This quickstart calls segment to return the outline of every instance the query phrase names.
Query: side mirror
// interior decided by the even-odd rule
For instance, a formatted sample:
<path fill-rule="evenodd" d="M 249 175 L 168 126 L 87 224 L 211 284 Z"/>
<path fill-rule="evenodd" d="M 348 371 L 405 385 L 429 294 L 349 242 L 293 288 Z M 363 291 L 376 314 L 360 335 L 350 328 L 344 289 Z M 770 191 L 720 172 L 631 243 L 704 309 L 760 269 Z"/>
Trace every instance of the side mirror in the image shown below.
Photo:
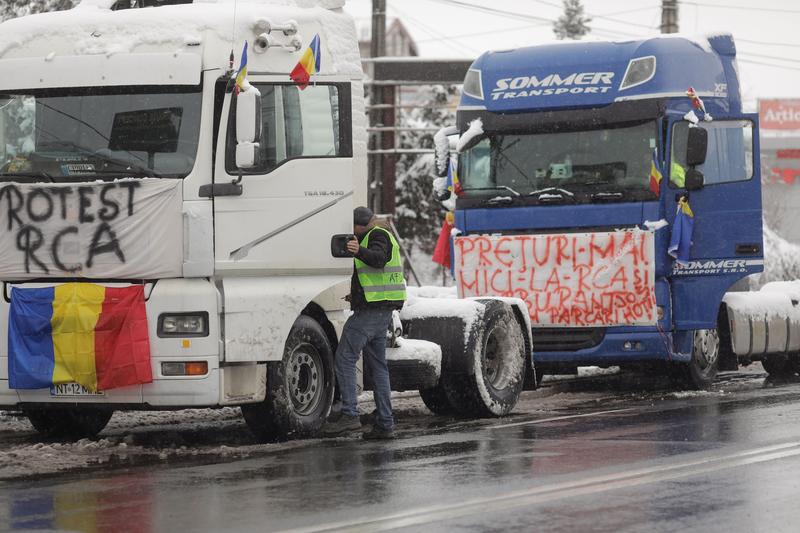
<path fill-rule="evenodd" d="M 688 168 L 685 173 L 685 187 L 687 191 L 693 191 L 702 189 L 704 186 L 704 175 L 699 171 L 693 168 Z"/>
<path fill-rule="evenodd" d="M 336 234 L 331 237 L 331 256 L 338 258 L 352 258 L 353 254 L 348 251 L 346 246 L 348 241 L 352 240 L 355 236 L 352 234 Z"/>
<path fill-rule="evenodd" d="M 261 120 L 261 96 L 258 90 L 252 87 L 239 93 L 236 97 L 236 116 L 236 138 L 237 142 L 235 158 L 237 167 L 242 169 L 251 168 L 258 164 L 259 143 L 261 138 L 262 125 Z"/>
<path fill-rule="evenodd" d="M 688 132 L 686 158 L 686 162 L 687 166 L 692 167 L 703 164 L 706 159 L 708 139 L 708 131 L 700 127 L 689 127 Z"/>
<path fill-rule="evenodd" d="M 458 133 L 457 126 L 449 126 L 441 129 L 434 135 L 435 153 L 435 163 L 436 175 L 440 177 L 445 177 L 447 176 L 451 153 L 450 152 L 450 141 L 449 137 Z"/>

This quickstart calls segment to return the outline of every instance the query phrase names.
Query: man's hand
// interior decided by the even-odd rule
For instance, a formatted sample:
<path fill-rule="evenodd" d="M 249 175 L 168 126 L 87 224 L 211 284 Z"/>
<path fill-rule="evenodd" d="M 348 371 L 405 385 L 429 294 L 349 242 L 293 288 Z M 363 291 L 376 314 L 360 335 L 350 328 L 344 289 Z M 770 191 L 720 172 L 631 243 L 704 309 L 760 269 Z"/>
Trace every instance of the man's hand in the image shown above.
<path fill-rule="evenodd" d="M 348 251 L 354 255 L 357 253 L 360 247 L 359 243 L 356 239 L 352 239 L 348 241 L 346 246 Z"/>

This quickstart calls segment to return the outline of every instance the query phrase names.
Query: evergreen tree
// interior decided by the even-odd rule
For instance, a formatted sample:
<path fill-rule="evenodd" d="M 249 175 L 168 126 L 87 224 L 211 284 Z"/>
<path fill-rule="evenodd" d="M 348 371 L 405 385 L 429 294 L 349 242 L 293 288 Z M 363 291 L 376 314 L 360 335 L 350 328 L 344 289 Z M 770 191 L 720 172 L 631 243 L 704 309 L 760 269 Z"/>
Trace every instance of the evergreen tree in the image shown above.
<path fill-rule="evenodd" d="M 430 283 L 438 281 L 431 274 L 436 272 L 435 264 L 427 258 L 420 258 L 420 255 L 431 256 L 435 246 L 444 218 L 445 210 L 433 194 L 433 180 L 436 176 L 434 158 L 433 154 L 414 155 L 401 155 L 396 165 L 396 209 L 395 218 L 396 226 L 407 252 L 419 260 L 413 265 L 424 282 Z M 412 110 L 403 112 L 400 116 L 400 126 L 425 128 L 430 127 L 442 127 L 455 124 L 455 114 L 453 108 L 445 107 L 457 94 L 457 87 L 437 85 L 420 92 L 419 99 L 421 106 Z M 399 147 L 406 149 L 434 149 L 433 137 L 435 132 L 402 131 L 399 135 Z"/>
<path fill-rule="evenodd" d="M 553 31 L 558 39 L 569 39 L 578 40 L 587 34 L 591 31 L 588 24 L 593 19 L 585 16 L 581 0 L 563 0 L 564 8 L 564 12 L 557 20 L 554 24 Z"/>

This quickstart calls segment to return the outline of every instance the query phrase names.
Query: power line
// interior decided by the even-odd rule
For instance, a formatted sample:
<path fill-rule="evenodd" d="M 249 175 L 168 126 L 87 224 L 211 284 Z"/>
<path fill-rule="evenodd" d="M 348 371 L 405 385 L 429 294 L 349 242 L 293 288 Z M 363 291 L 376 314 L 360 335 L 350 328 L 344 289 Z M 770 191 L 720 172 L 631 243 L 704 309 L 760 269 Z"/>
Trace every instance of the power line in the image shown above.
<path fill-rule="evenodd" d="M 739 62 L 744 63 L 767 67 L 782 69 L 796 71 L 800 71 L 800 67 L 794 67 L 786 65 L 780 65 L 767 63 L 759 61 L 751 60 L 741 58 L 737 58 Z"/>
<path fill-rule="evenodd" d="M 742 42 L 752 44 L 770 46 L 782 46 L 787 47 L 800 48 L 800 44 L 786 43 L 772 42 L 753 40 L 736 37 L 735 40 L 737 42 Z"/>
<path fill-rule="evenodd" d="M 787 58 L 783 57 L 749 52 L 743 52 L 738 55 L 750 56 L 754 57 L 775 60 L 790 62 L 795 63 L 800 63 L 800 59 Z"/>
<path fill-rule="evenodd" d="M 457 0 L 429 0 L 431 1 L 447 5 L 451 5 L 467 9 L 471 9 L 493 15 L 510 18 L 517 20 L 522 19 L 530 20 L 547 24 L 555 23 L 555 19 L 550 19 L 522 13 L 503 10 L 481 6 Z M 590 31 L 594 32 L 605 33 L 606 35 L 619 36 L 624 36 L 641 38 L 645 35 L 631 33 L 618 30 L 593 26 Z M 649 27 L 645 29 L 652 30 L 656 29 Z M 627 24 L 631 26 L 636 24 Z"/>
<path fill-rule="evenodd" d="M 651 6 L 643 7 L 635 9 L 616 12 L 603 15 L 591 13 L 585 13 L 586 16 L 595 19 L 601 19 L 627 25 L 642 26 L 642 25 L 630 22 L 625 20 L 614 18 L 615 15 L 632 13 L 652 9 L 660 8 L 659 4 Z M 530 0 L 541 4 L 560 9 L 563 9 L 563 5 L 553 2 L 545 0 Z"/>
<path fill-rule="evenodd" d="M 766 12 L 785 13 L 800 14 L 800 10 L 795 10 L 776 8 L 757 7 L 739 6 L 711 4 L 700 2 L 681 0 L 680 3 L 695 6 L 712 8 L 738 10 L 749 11 Z"/>

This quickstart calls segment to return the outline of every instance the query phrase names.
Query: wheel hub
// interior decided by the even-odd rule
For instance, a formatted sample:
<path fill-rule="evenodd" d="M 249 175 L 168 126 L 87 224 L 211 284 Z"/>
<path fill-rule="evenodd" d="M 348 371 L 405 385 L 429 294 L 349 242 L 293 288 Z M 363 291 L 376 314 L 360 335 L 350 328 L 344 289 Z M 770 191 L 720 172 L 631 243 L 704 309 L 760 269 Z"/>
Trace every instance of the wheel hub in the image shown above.
<path fill-rule="evenodd" d="M 719 356 L 719 337 L 716 330 L 697 330 L 695 336 L 695 351 L 697 363 L 703 369 L 711 367 L 715 363 Z"/>
<path fill-rule="evenodd" d="M 286 376 L 289 394 L 294 409 L 298 414 L 305 415 L 314 411 L 321 399 L 323 388 L 323 377 L 321 372 L 322 364 L 319 354 L 309 345 L 300 345 L 292 353 L 286 365 Z"/>

